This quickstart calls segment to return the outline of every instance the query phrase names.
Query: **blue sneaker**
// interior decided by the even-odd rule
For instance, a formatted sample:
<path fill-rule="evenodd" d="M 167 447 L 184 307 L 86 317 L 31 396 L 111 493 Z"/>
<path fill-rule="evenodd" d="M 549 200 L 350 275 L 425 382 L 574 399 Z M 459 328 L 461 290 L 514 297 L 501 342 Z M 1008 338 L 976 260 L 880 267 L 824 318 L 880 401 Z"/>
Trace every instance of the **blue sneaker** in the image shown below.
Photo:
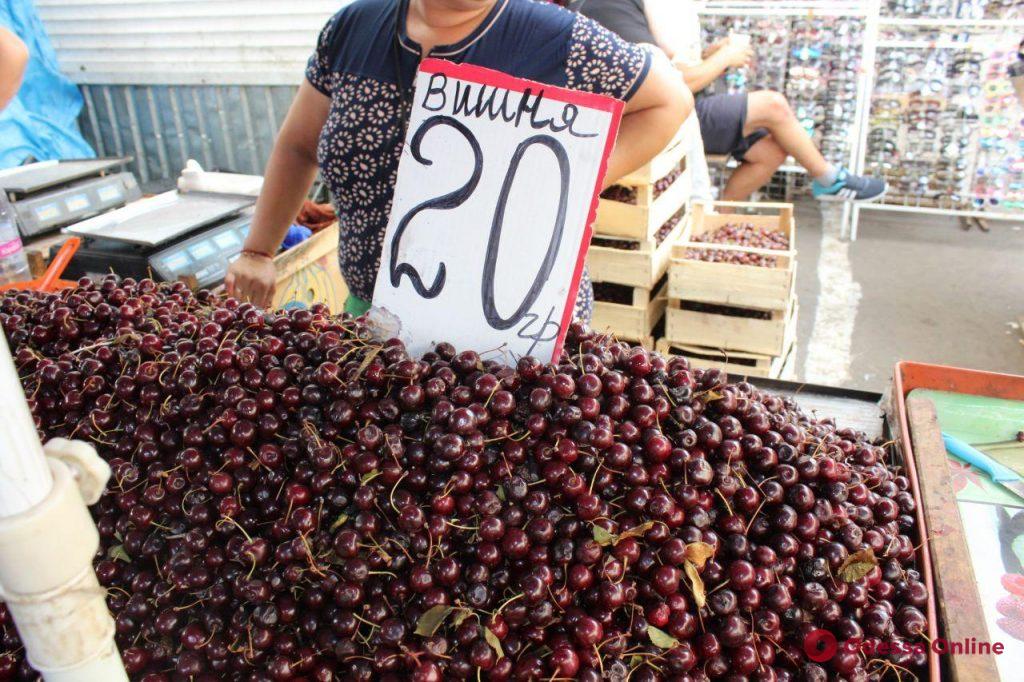
<path fill-rule="evenodd" d="M 812 185 L 812 193 L 815 198 L 825 201 L 843 201 L 870 202 L 880 199 L 887 192 L 887 186 L 884 180 L 868 176 L 860 176 L 849 173 L 846 169 L 841 169 L 836 182 L 830 186 L 825 186 L 815 180 Z"/>

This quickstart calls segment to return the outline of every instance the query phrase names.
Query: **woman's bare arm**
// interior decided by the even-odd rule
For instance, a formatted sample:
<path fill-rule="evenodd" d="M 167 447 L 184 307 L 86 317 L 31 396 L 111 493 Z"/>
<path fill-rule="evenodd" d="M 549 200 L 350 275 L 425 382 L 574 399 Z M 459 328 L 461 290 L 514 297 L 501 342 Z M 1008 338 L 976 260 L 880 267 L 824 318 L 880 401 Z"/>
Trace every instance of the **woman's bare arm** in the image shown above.
<path fill-rule="evenodd" d="M 27 47 L 14 33 L 7 29 L 0 27 L 0 111 L 2 111 L 15 96 L 20 88 L 29 57 Z"/>
<path fill-rule="evenodd" d="M 331 100 L 312 86 L 308 81 L 304 80 L 282 126 L 267 166 L 262 190 L 257 201 L 253 223 L 245 244 L 245 249 L 271 254 L 275 253 L 300 209 L 317 172 L 317 146 L 319 137 L 328 115 Z M 266 306 L 273 297 L 276 275 L 273 264 L 269 259 L 243 256 L 233 263 L 225 280 L 227 293 Z"/>
<path fill-rule="evenodd" d="M 632 98 L 626 105 L 615 147 L 609 161 L 604 186 L 609 186 L 620 178 L 641 167 L 663 150 L 677 133 L 683 122 L 693 109 L 693 97 L 664 55 L 655 50 L 650 70 L 644 82 Z"/>

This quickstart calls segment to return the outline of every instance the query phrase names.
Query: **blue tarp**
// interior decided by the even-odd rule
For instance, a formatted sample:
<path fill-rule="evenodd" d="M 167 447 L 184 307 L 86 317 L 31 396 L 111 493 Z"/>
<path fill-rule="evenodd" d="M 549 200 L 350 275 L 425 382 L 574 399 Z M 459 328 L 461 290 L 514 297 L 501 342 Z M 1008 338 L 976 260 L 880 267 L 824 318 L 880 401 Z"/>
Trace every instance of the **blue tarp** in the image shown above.
<path fill-rule="evenodd" d="M 76 86 L 60 73 L 54 50 L 31 0 L 0 0 L 0 24 L 18 35 L 28 48 L 30 57 L 23 84 L 17 95 L 0 114 L 0 169 L 19 165 L 30 157 L 37 160 L 93 158 L 96 154 L 78 130 L 77 119 L 83 105 L 83 99 Z"/>

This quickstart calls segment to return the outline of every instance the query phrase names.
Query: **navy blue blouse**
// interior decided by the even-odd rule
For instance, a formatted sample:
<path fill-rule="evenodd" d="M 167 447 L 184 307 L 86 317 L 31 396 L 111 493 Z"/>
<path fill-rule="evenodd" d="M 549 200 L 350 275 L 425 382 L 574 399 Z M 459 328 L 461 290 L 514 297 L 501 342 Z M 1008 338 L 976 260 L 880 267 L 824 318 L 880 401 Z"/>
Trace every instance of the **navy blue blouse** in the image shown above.
<path fill-rule="evenodd" d="M 405 32 L 408 0 L 357 0 L 334 15 L 323 28 L 305 76 L 316 89 L 331 99 L 330 113 L 319 139 L 318 156 L 322 175 L 331 190 L 341 222 L 340 267 L 352 294 L 371 301 L 390 210 L 415 76 L 422 50 Z M 650 52 L 625 42 L 591 20 L 549 3 L 527 0 L 499 0 L 478 28 L 457 44 L 435 47 L 428 56 L 486 67 L 539 82 L 628 100 L 638 90 L 650 66 Z M 593 296 L 589 277 L 584 276 L 577 302 L 577 316 L 589 322 Z"/>

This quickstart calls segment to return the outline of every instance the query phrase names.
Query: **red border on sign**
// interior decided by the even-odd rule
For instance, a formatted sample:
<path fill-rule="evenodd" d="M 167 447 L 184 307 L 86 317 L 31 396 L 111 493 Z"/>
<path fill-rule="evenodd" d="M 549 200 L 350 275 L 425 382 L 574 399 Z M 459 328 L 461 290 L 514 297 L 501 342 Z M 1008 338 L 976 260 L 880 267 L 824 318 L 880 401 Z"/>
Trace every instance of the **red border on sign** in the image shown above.
<path fill-rule="evenodd" d="M 611 113 L 611 119 L 608 134 L 599 167 L 586 224 L 569 290 L 569 296 L 562 316 L 559 335 L 556 341 L 551 362 L 556 363 L 561 353 L 571 320 L 588 249 L 590 245 L 600 197 L 601 185 L 607 172 L 608 160 L 614 147 L 625 102 L 608 96 L 572 90 L 515 77 L 502 72 L 470 64 L 460 64 L 436 58 L 429 58 L 422 61 L 418 71 L 426 73 L 442 73 L 464 81 L 501 88 L 521 93 L 528 89 L 542 90 L 548 99 Z"/>

